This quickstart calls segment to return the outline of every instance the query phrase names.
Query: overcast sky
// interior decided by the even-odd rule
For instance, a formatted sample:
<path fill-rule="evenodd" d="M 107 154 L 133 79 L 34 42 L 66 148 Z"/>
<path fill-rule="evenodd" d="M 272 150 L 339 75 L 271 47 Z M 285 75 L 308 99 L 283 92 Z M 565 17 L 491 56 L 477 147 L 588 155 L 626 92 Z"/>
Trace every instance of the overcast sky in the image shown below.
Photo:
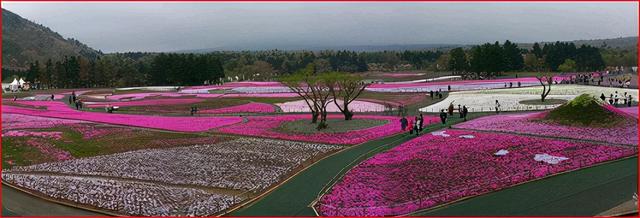
<path fill-rule="evenodd" d="M 623 36 L 636 36 L 638 31 L 638 2 L 622 3 L 376 3 L 129 3 L 34 3 L 2 2 L 2 7 L 30 20 L 44 25 L 66 37 L 76 38 L 94 48 L 107 52 L 144 51 L 168 51 L 225 47 L 304 47 L 361 45 L 416 44 L 470 44 L 509 39 L 516 42 L 550 41 L 583 39 L 612 38 Z"/>

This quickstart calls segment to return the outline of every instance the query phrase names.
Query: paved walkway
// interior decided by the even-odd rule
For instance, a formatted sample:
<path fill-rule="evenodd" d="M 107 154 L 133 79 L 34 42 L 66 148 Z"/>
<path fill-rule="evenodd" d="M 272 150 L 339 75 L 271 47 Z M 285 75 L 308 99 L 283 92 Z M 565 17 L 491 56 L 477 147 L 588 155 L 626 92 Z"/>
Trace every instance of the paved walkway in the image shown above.
<path fill-rule="evenodd" d="M 71 207 L 47 201 L 7 186 L 2 184 L 2 216 L 105 216 L 105 215 Z"/>

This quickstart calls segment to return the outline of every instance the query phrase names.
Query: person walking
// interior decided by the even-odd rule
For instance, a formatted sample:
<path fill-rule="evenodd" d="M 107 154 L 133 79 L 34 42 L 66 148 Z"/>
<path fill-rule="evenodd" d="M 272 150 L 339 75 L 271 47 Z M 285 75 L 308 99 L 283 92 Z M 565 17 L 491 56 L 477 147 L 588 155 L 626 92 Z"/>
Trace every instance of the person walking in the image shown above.
<path fill-rule="evenodd" d="M 424 125 L 424 118 L 422 113 L 420 113 L 419 118 L 420 120 L 419 131 L 422 132 Z"/>
<path fill-rule="evenodd" d="M 495 108 L 496 114 L 499 114 L 500 108 L 501 106 L 498 100 L 496 100 L 495 103 Z"/>
<path fill-rule="evenodd" d="M 50 100 L 53 101 L 55 97 L 53 93 L 50 97 Z"/>
<path fill-rule="evenodd" d="M 440 116 L 440 117 L 442 124 L 446 124 L 447 114 L 444 110 L 445 109 L 441 109 Z"/>
<path fill-rule="evenodd" d="M 429 91 L 431 99 L 435 98 L 434 97 L 434 93 L 433 90 L 430 90 L 430 93 Z"/>
<path fill-rule="evenodd" d="M 453 113 L 454 107 L 452 103 L 451 102 L 448 108 L 448 114 L 449 116 L 453 116 Z"/>
<path fill-rule="evenodd" d="M 606 98 L 604 94 L 605 93 L 601 93 L 600 99 L 604 102 L 607 102 L 605 101 L 606 99 Z"/>
<path fill-rule="evenodd" d="M 411 120 L 409 120 L 409 124 L 408 127 L 409 131 L 409 135 L 412 135 L 413 133 L 414 126 L 414 122 Z"/>
<path fill-rule="evenodd" d="M 633 99 L 632 95 L 628 95 L 627 106 L 630 107 L 631 107 L 632 103 L 632 99 Z"/>
<path fill-rule="evenodd" d="M 447 88 L 448 90 L 449 93 L 451 90 L 451 86 L 449 84 Z"/>
<path fill-rule="evenodd" d="M 463 107 L 463 118 L 465 122 L 467 119 L 468 110 L 465 104 Z"/>
<path fill-rule="evenodd" d="M 407 118 L 403 116 L 400 120 L 401 126 L 401 130 L 404 131 L 406 130 L 408 123 L 407 119 L 405 119 Z"/>
<path fill-rule="evenodd" d="M 613 105 L 614 100 L 613 99 L 613 94 L 610 94 L 609 103 L 611 105 Z"/>
<path fill-rule="evenodd" d="M 518 88 L 519 87 L 521 87 L 521 82 L 519 80 L 517 83 Z"/>
<path fill-rule="evenodd" d="M 419 126 L 421 125 L 420 122 L 421 122 L 418 116 L 415 116 L 414 120 L 415 120 L 413 128 L 414 132 L 415 130 L 416 136 L 419 136 Z"/>
<path fill-rule="evenodd" d="M 459 103 L 458 108 L 459 118 L 463 118 L 463 111 L 460 104 Z"/>

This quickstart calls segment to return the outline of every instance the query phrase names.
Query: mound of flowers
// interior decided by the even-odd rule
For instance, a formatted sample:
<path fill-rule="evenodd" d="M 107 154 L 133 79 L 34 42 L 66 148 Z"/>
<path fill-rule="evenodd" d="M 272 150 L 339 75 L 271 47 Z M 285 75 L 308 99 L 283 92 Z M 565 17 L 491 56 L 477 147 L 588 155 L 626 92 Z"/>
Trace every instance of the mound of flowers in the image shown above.
<path fill-rule="evenodd" d="M 321 197 L 316 207 L 322 216 L 382 216 L 401 215 L 447 203 L 466 197 L 479 195 L 558 173 L 590 166 L 595 164 L 637 154 L 637 148 L 628 146 L 612 146 L 580 142 L 574 142 L 496 133 L 486 133 L 458 130 L 447 130 L 433 134 L 426 134 L 371 158 L 353 168 L 327 193 Z"/>
<path fill-rule="evenodd" d="M 246 117 L 246 121 L 238 124 L 227 126 L 217 129 L 217 131 L 224 133 L 272 138 L 290 140 L 334 144 L 357 144 L 395 134 L 401 132 L 398 117 L 367 115 L 356 115 L 353 119 L 366 119 L 389 120 L 387 124 L 370 128 L 339 133 L 330 133 L 320 132 L 312 134 L 301 134 L 285 133 L 275 130 L 285 122 L 303 119 L 310 119 L 310 115 L 306 114 L 299 114 L 297 115 L 261 116 Z M 343 119 L 343 115 L 334 114 L 330 114 L 327 119 Z M 437 118 L 433 117 L 425 116 L 425 123 L 436 122 Z"/>
<path fill-rule="evenodd" d="M 275 109 L 273 105 L 264 103 L 254 102 L 249 103 L 240 105 L 221 108 L 216 109 L 202 110 L 201 109 L 200 113 L 215 114 L 222 114 L 245 113 L 271 113 L 275 112 Z"/>
<path fill-rule="evenodd" d="M 87 112 L 74 110 L 62 102 L 54 101 L 30 101 L 20 103 L 35 106 L 42 106 L 48 109 L 42 110 L 3 105 L 2 108 L 3 113 L 10 113 L 34 116 L 59 118 L 88 121 L 111 124 L 132 126 L 159 129 L 175 131 L 190 132 L 196 132 L 203 131 L 231 124 L 241 122 L 243 118 L 235 117 L 172 117 L 141 115 L 115 114 L 92 112 Z"/>
<path fill-rule="evenodd" d="M 619 144 L 638 145 L 638 140 L 637 133 L 638 125 L 636 118 L 630 115 L 608 105 L 601 106 L 589 97 L 584 101 L 585 98 L 579 98 L 561 107 L 551 111 L 537 112 L 517 114 L 509 114 L 489 116 L 478 118 L 470 121 L 455 125 L 455 128 L 479 130 L 485 130 L 546 136 L 588 140 Z"/>
<path fill-rule="evenodd" d="M 349 110 L 353 112 L 378 112 L 385 111 L 385 106 L 377 103 L 368 102 L 355 100 L 349 104 Z M 304 100 L 299 100 L 295 101 L 275 104 L 284 112 L 310 112 L 309 107 Z M 332 100 L 327 106 L 327 112 L 341 112 Z M 343 101 L 341 100 L 337 100 L 338 104 L 342 107 Z"/>

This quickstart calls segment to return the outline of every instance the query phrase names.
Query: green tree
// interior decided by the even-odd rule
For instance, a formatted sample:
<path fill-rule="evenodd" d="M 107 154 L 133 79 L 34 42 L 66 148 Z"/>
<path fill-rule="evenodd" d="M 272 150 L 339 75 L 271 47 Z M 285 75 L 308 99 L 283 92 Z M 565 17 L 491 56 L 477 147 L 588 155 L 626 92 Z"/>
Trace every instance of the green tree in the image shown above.
<path fill-rule="evenodd" d="M 559 65 L 558 67 L 558 71 L 563 72 L 575 72 L 576 70 L 576 63 L 574 60 L 570 59 L 566 59 L 563 64 Z"/>

